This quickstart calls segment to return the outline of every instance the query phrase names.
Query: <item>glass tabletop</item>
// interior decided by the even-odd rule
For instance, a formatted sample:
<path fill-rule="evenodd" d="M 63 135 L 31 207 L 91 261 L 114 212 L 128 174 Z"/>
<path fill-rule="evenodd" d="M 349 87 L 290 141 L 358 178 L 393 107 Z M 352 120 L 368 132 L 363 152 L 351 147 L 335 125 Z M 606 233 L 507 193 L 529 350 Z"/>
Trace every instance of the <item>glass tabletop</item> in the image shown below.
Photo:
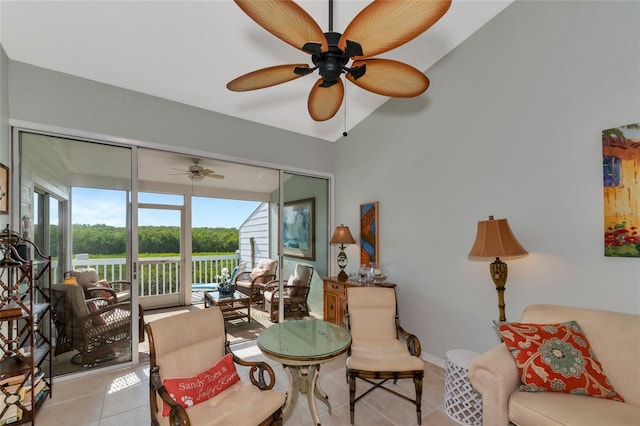
<path fill-rule="evenodd" d="M 345 328 L 318 319 L 297 319 L 275 324 L 262 331 L 258 337 L 257 342 L 258 347 L 267 355 L 290 361 L 320 361 L 324 359 L 329 359 L 345 352 L 351 344 L 351 338 L 349 333 Z"/>
<path fill-rule="evenodd" d="M 232 295 L 222 295 L 217 291 L 210 291 L 206 292 L 206 296 L 211 300 L 213 300 L 217 302 L 221 301 L 240 300 L 248 299 L 248 296 L 244 295 L 244 294 L 237 291 Z"/>

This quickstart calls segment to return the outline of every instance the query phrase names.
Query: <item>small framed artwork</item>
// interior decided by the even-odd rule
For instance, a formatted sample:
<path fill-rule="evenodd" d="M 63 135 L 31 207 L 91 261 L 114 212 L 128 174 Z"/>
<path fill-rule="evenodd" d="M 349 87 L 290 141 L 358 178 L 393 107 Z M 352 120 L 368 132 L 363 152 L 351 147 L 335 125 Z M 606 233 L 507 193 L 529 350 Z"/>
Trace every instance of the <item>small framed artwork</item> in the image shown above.
<path fill-rule="evenodd" d="M 284 203 L 283 214 L 283 254 L 286 256 L 295 257 L 308 260 L 315 260 L 315 198 L 311 198 Z"/>
<path fill-rule="evenodd" d="M 376 265 L 379 265 L 379 243 L 378 228 L 379 224 L 378 217 L 378 201 L 360 205 L 360 265 L 370 266 L 374 261 Z"/>
<path fill-rule="evenodd" d="M 1 163 L 0 165 L 0 214 L 8 214 L 9 210 L 9 168 Z"/>

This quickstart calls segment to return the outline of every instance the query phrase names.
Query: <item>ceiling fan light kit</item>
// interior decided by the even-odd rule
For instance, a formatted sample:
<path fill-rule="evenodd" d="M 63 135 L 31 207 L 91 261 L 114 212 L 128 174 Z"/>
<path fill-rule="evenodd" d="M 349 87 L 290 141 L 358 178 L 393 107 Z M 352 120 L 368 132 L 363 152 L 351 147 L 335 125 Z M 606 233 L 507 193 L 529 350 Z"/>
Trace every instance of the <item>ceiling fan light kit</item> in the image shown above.
<path fill-rule="evenodd" d="M 282 65 L 260 69 L 238 77 L 227 84 L 228 89 L 234 91 L 244 91 L 260 89 L 284 83 L 312 73 L 317 70 L 321 76 L 312 87 L 308 100 L 308 112 L 315 121 L 326 121 L 333 117 L 341 106 L 344 96 L 344 86 L 340 76 L 344 73 L 349 81 L 366 90 L 380 95 L 392 97 L 416 97 L 429 88 L 429 80 L 422 72 L 403 62 L 372 57 L 393 49 L 417 37 L 438 21 L 449 9 L 452 0 L 377 0 L 365 7 L 351 22 L 342 34 L 333 31 L 333 0 L 329 0 L 329 31 L 324 33 L 313 18 L 292 0 L 235 0 L 236 4 L 252 19 L 266 30 L 287 43 L 311 56 L 312 67 L 307 64 Z"/>

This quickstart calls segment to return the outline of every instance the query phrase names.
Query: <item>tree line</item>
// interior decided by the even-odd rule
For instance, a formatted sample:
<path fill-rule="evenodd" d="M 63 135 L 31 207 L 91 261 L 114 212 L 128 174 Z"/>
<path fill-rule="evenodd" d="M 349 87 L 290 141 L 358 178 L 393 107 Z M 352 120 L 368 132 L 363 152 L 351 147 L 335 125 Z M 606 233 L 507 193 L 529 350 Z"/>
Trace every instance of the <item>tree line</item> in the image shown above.
<path fill-rule="evenodd" d="M 126 253 L 126 239 L 127 233 L 126 228 L 100 224 L 96 225 L 72 224 L 73 254 L 83 253 L 94 254 L 105 254 L 110 255 Z M 192 229 L 192 249 L 194 253 L 211 252 L 235 252 L 239 247 L 239 231 L 235 228 L 218 228 L 201 227 Z M 176 226 L 142 226 L 138 228 L 139 238 L 139 253 L 180 253 L 180 228 Z M 58 225 L 51 225 L 50 236 L 54 244 L 58 239 Z"/>

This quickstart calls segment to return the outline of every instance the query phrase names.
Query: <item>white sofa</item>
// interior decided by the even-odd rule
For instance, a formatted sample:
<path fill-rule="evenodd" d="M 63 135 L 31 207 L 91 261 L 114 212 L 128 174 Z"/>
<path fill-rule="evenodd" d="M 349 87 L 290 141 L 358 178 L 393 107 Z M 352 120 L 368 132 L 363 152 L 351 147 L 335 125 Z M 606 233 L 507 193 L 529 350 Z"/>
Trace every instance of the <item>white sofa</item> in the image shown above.
<path fill-rule="evenodd" d="M 582 329 L 615 390 L 625 399 L 624 403 L 607 399 L 556 392 L 527 392 L 519 390 L 521 382 L 514 360 L 505 344 L 500 344 L 476 358 L 471 364 L 469 372 L 472 385 L 483 397 L 483 426 L 502 426 L 511 423 L 521 426 L 573 425 L 578 426 L 640 426 L 640 316 L 636 315 L 591 309 L 554 305 L 530 305 L 522 314 L 521 322 L 543 324 L 576 320 Z"/>

